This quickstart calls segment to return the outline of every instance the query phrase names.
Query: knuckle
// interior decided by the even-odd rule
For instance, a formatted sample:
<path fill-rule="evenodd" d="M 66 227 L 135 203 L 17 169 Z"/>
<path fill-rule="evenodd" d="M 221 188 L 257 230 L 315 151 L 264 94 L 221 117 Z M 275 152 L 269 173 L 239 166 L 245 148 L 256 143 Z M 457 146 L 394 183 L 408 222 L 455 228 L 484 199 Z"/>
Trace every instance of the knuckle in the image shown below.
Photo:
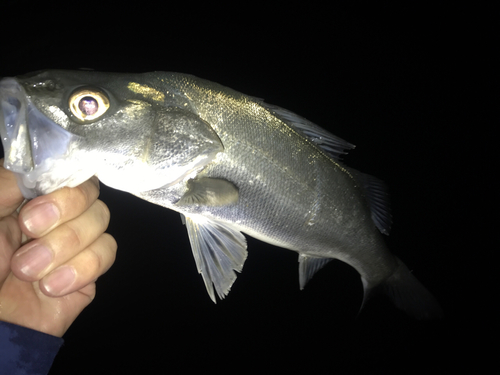
<path fill-rule="evenodd" d="M 102 235 L 104 240 L 107 241 L 109 248 L 116 252 L 117 248 L 117 243 L 114 237 L 108 233 L 103 233 L 103 235 Z"/>
<path fill-rule="evenodd" d="M 81 247 L 83 242 L 82 239 L 81 232 L 79 228 L 71 223 L 69 223 L 65 226 L 66 228 L 64 236 L 64 243 L 74 248 L 79 248 Z"/>
<path fill-rule="evenodd" d="M 118 245 L 114 237 L 107 233 L 104 233 L 104 235 L 106 239 L 108 242 L 108 246 L 111 251 L 112 259 L 113 263 L 116 258 L 116 256 Z"/>
<path fill-rule="evenodd" d="M 79 185 L 73 188 L 68 188 L 67 192 L 68 196 L 67 198 L 69 203 L 73 206 L 81 207 L 84 209 L 90 207 L 94 202 L 97 198 L 99 194 L 99 190 L 95 182 L 92 178 Z"/>
<path fill-rule="evenodd" d="M 99 271 L 102 267 L 104 263 L 104 260 L 101 252 L 97 251 L 90 251 L 88 255 L 87 264 L 91 269 L 95 272 Z"/>
<path fill-rule="evenodd" d="M 90 249 L 88 263 L 94 272 L 100 275 L 108 270 L 114 262 L 116 258 L 116 242 L 113 237 L 108 234 L 104 233 L 93 245 Z"/>
<path fill-rule="evenodd" d="M 117 243 L 113 236 L 107 233 L 103 233 L 102 237 L 101 238 L 104 243 L 103 245 L 106 249 L 106 253 L 109 258 L 110 262 L 112 263 L 114 262 L 116 258 L 117 248 Z"/>
<path fill-rule="evenodd" d="M 100 200 L 95 201 L 95 206 L 98 212 L 98 217 L 100 221 L 102 227 L 104 228 L 103 231 L 106 229 L 109 223 L 110 219 L 110 213 L 109 209 L 105 203 Z"/>
<path fill-rule="evenodd" d="M 108 207 L 103 201 L 99 200 L 97 200 L 97 205 L 98 203 L 102 211 L 104 217 L 109 218 L 110 216 L 110 212 Z"/>
<path fill-rule="evenodd" d="M 86 200 L 86 201 L 91 202 L 98 198 L 99 192 L 99 187 L 97 178 L 94 178 L 94 177 L 77 186 L 82 195 L 83 194 Z"/>

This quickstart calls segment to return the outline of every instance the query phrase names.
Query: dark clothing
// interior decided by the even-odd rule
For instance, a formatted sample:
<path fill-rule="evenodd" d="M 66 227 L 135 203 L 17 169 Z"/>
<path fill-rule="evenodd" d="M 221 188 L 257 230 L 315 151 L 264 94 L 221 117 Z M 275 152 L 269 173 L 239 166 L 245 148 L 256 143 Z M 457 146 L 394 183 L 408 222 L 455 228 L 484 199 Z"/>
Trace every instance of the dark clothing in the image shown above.
<path fill-rule="evenodd" d="M 0 374 L 11 375 L 20 375 L 24 374 L 28 375 L 44 375 L 48 373 L 55 357 L 63 342 L 62 338 L 57 337 L 27 328 L 0 321 Z"/>

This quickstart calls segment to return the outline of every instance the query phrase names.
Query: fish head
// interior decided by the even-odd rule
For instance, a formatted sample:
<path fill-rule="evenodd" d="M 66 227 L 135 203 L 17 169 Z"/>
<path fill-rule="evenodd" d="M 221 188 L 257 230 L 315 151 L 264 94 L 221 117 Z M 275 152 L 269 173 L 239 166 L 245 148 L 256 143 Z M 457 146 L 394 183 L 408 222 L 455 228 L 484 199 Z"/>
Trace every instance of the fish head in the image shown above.
<path fill-rule="evenodd" d="M 168 96 L 162 91 L 161 80 L 151 73 L 133 75 L 87 71 L 71 71 L 47 70 L 13 78 L 3 78 L 0 82 L 0 132 L 5 154 L 4 167 L 15 173 L 24 196 L 29 198 L 48 193 L 65 186 L 74 187 L 94 175 L 109 186 L 134 193 L 155 189 L 175 184 L 211 162 L 223 148 L 219 138 L 210 126 L 197 116 L 181 93 Z"/>

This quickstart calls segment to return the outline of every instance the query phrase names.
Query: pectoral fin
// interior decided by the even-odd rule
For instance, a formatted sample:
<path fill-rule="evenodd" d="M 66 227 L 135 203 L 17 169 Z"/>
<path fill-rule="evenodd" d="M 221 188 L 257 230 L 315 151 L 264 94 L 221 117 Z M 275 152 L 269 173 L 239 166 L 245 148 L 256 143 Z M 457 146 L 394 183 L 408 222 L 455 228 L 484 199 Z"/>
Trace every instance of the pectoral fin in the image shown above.
<path fill-rule="evenodd" d="M 198 271 L 202 276 L 208 293 L 213 302 L 216 303 L 214 288 L 221 300 L 228 294 L 237 276 L 234 271 L 241 272 L 242 268 L 247 256 L 246 246 L 247 246 L 245 237 L 239 232 L 221 223 L 212 221 L 202 216 L 191 216 L 183 219 L 188 231 L 189 238 Z"/>
<path fill-rule="evenodd" d="M 229 205 L 238 202 L 238 188 L 232 183 L 224 179 L 208 178 L 200 178 L 187 181 L 188 190 L 186 194 L 181 198 L 177 204 L 178 206 L 193 205 L 199 205 L 215 207 Z"/>

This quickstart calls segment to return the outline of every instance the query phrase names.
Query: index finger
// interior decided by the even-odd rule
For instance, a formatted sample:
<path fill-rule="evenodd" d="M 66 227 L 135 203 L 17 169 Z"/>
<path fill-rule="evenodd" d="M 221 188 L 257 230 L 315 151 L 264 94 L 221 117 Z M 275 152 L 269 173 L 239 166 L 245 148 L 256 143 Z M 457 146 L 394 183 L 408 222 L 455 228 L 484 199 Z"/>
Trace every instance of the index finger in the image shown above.
<path fill-rule="evenodd" d="M 21 210 L 19 214 L 19 221 L 22 231 L 29 237 L 34 238 L 38 238 L 46 234 L 56 227 L 79 216 L 91 206 L 97 199 L 99 195 L 99 183 L 97 177 L 93 177 L 76 187 L 72 188 L 66 187 L 55 191 L 49 194 L 35 198 L 26 204 Z"/>
<path fill-rule="evenodd" d="M 0 218 L 5 217 L 9 215 L 17 209 L 24 199 L 21 192 L 18 187 L 16 179 L 15 174 L 7 170 L 3 166 L 3 157 L 0 161 Z"/>

